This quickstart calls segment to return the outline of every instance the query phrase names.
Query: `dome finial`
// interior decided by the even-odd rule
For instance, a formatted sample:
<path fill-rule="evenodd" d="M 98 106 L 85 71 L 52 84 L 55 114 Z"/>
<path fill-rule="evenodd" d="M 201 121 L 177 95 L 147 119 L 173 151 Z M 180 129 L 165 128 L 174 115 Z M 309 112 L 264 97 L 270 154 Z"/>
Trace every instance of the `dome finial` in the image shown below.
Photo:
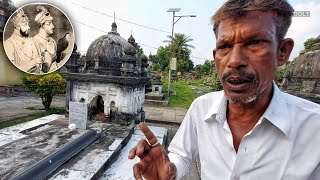
<path fill-rule="evenodd" d="M 113 32 L 117 32 L 117 26 L 115 22 L 116 17 L 115 16 L 115 11 L 114 13 L 114 22 L 112 23 L 112 27 L 111 31 Z"/>
<path fill-rule="evenodd" d="M 131 34 L 129 38 L 128 41 L 131 45 L 134 45 L 135 44 L 135 40 L 131 32 Z M 132 31 L 131 31 L 132 32 Z"/>

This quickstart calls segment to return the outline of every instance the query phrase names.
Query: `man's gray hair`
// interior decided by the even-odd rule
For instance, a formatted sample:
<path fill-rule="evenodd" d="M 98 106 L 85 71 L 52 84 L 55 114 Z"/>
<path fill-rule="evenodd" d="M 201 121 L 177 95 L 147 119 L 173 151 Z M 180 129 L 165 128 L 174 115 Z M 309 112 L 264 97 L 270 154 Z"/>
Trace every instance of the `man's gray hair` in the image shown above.
<path fill-rule="evenodd" d="M 269 11 L 274 13 L 274 21 L 276 26 L 277 36 L 278 41 L 283 40 L 291 23 L 294 10 L 290 4 L 285 0 L 229 0 L 225 3 L 224 3 L 212 17 L 211 19 L 213 23 L 214 27 L 213 29 L 216 37 L 218 33 L 218 27 L 221 21 L 228 18 L 232 18 L 236 20 L 241 17 L 245 16 L 248 11 L 260 10 L 261 11 Z"/>

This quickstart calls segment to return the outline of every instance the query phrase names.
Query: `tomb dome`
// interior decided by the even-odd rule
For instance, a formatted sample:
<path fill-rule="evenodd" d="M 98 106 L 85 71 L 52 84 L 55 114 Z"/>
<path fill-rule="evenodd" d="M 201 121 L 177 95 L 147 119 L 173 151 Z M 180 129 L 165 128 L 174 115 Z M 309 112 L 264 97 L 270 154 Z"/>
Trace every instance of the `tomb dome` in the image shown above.
<path fill-rule="evenodd" d="M 91 72 L 94 70 L 100 72 L 97 74 L 114 75 L 120 75 L 121 62 L 121 58 L 125 55 L 125 51 L 129 51 L 131 55 L 135 50 L 129 42 L 125 39 L 121 37 L 117 30 L 117 26 L 115 22 L 113 22 L 111 31 L 107 34 L 101 36 L 92 42 L 89 47 L 86 54 L 86 66 L 87 72 Z"/>

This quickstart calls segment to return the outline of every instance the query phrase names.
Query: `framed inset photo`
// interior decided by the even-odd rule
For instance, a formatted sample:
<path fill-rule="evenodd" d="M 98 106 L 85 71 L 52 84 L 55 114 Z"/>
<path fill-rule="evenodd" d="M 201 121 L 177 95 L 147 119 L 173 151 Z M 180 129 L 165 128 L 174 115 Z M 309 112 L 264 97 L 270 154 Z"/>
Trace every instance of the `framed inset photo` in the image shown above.
<path fill-rule="evenodd" d="M 10 16 L 4 28 L 3 39 L 4 49 L 7 56 L 12 63 L 18 68 L 26 73 L 37 74 L 45 74 L 53 72 L 57 70 L 65 64 L 70 57 L 74 46 L 75 40 L 74 30 L 71 22 L 64 12 L 63 12 L 57 7 L 47 3 L 30 3 L 19 8 Z"/>

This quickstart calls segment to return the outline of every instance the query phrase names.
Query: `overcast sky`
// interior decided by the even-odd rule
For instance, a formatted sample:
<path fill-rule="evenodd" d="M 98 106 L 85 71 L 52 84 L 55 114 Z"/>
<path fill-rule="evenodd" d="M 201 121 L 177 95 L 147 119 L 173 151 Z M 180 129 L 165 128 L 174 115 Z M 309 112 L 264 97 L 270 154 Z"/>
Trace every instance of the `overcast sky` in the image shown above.
<path fill-rule="evenodd" d="M 210 18 L 217 9 L 223 4 L 224 0 L 123 0 L 42 0 L 42 2 L 47 2 L 58 7 L 63 10 L 70 19 L 75 29 L 78 50 L 85 52 L 92 41 L 110 31 L 114 12 L 119 19 L 116 22 L 118 26 L 118 31 L 123 38 L 128 39 L 132 31 L 134 37 L 144 50 L 146 55 L 155 54 L 159 46 L 167 45 L 163 41 L 167 39 L 167 35 L 171 34 L 172 14 L 166 11 L 171 8 L 182 8 L 176 15 L 195 15 L 198 17 L 192 18 L 188 17 L 182 18 L 175 25 L 175 33 L 184 33 L 195 40 L 191 43 L 195 48 L 192 51 L 192 59 L 195 64 L 202 64 L 207 59 L 212 59 L 212 51 L 215 47 L 215 39 L 210 21 Z M 295 40 L 295 46 L 290 59 L 296 57 L 303 48 L 303 42 L 310 38 L 320 36 L 320 27 L 319 23 L 320 15 L 320 0 L 289 0 L 296 11 L 310 11 L 311 17 L 295 17 L 287 35 Z M 29 0 L 13 0 L 14 4 L 18 7 L 31 2 L 36 2 Z M 133 23 L 149 27 L 159 30 L 154 30 L 136 25 Z M 132 22 L 130 23 L 122 21 L 120 19 Z"/>

